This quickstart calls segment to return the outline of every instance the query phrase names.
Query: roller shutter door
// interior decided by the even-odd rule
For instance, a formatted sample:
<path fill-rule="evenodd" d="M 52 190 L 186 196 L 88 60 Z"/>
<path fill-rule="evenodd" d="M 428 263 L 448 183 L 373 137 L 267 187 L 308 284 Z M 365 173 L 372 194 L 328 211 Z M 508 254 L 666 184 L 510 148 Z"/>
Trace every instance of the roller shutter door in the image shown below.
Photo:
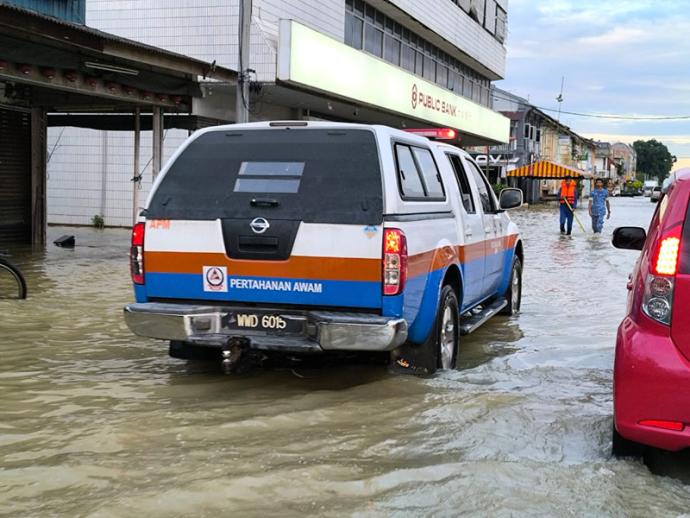
<path fill-rule="evenodd" d="M 31 216 L 30 212 L 31 200 L 31 144 L 30 131 L 31 117 L 29 113 L 0 108 L 0 243 L 23 243 L 30 242 L 31 226 Z"/>

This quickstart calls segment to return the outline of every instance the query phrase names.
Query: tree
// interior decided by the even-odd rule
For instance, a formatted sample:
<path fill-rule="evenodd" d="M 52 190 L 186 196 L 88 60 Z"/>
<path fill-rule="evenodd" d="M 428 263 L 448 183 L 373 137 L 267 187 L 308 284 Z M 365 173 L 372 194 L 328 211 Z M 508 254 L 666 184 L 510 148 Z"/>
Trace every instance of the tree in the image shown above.
<path fill-rule="evenodd" d="M 653 139 L 646 141 L 637 140 L 633 143 L 633 147 L 637 155 L 637 168 L 648 177 L 657 178 L 660 185 L 670 172 L 676 159 L 662 142 Z"/>

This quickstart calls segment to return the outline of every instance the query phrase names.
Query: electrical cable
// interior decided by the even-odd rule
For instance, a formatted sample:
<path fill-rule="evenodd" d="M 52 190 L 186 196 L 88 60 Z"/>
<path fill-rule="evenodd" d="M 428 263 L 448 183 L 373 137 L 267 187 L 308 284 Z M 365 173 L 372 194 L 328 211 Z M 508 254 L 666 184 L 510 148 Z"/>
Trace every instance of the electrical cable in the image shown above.
<path fill-rule="evenodd" d="M 690 120 L 690 115 L 671 115 L 649 116 L 640 116 L 613 114 L 608 114 L 588 113 L 568 111 L 561 110 L 560 113 L 570 115 L 584 117 L 605 119 L 624 120 L 646 120 L 651 121 L 658 120 L 662 121 L 673 120 Z M 491 97 L 495 98 L 523 106 L 536 108 L 543 111 L 557 113 L 559 109 L 538 106 L 531 103 L 500 96 L 494 90 Z"/>

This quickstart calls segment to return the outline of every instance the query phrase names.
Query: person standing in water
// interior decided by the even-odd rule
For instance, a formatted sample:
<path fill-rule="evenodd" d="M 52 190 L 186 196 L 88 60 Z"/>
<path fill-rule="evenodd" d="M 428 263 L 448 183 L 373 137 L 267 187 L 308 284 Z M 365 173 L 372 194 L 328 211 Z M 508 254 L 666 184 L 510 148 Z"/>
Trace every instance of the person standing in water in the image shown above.
<path fill-rule="evenodd" d="M 576 183 L 571 176 L 566 176 L 564 180 L 561 184 L 559 195 L 560 205 L 560 228 L 561 234 L 571 235 L 573 226 L 574 212 L 577 206 L 577 192 Z"/>
<path fill-rule="evenodd" d="M 609 194 L 608 190 L 604 188 L 604 183 L 602 179 L 597 179 L 595 183 L 595 189 L 592 190 L 589 201 L 589 214 L 592 220 L 592 228 L 594 233 L 601 233 L 604 225 L 604 217 L 606 214 L 606 219 L 609 219 L 611 215 L 610 203 L 608 198 Z"/>

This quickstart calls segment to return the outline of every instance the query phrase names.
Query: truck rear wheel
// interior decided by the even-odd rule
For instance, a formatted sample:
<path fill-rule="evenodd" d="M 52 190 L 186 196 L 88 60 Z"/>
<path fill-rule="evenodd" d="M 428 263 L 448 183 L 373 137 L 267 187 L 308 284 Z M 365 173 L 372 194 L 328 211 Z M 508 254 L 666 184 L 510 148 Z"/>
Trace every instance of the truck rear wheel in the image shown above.
<path fill-rule="evenodd" d="M 451 286 L 445 285 L 442 289 L 435 323 L 426 341 L 422 344 L 407 343 L 393 352 L 391 366 L 394 371 L 422 375 L 429 375 L 434 373 L 439 369 L 452 369 L 456 366 L 459 332 L 459 306 L 456 293 Z"/>
<path fill-rule="evenodd" d="M 510 283 L 506 294 L 507 306 L 499 314 L 511 316 L 519 313 L 521 305 L 522 287 L 522 265 L 519 258 L 515 256 L 513 263 L 511 272 Z"/>

